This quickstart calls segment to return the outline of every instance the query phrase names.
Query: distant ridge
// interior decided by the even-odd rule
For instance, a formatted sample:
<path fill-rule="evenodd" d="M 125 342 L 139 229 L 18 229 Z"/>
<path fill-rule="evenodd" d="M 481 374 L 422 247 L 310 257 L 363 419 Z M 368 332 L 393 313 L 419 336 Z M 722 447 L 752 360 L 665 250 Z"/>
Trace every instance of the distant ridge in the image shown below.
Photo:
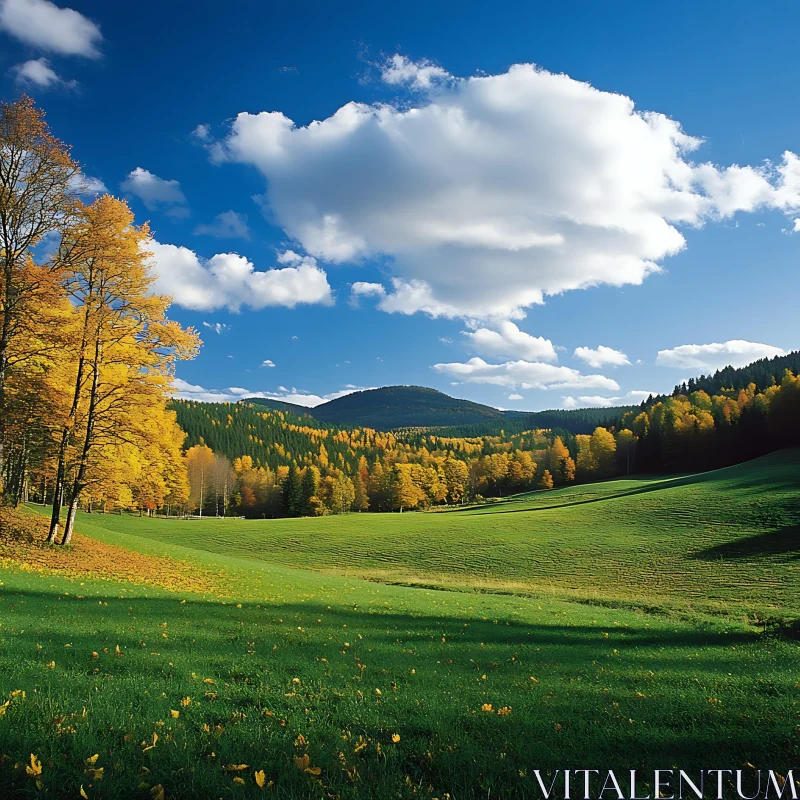
<path fill-rule="evenodd" d="M 320 422 L 347 427 L 367 427 L 379 430 L 393 430 L 401 428 L 440 428 L 452 435 L 489 435 L 506 428 L 520 431 L 534 427 L 562 427 L 574 433 L 588 432 L 609 420 L 618 420 L 629 407 L 536 412 L 504 411 L 485 405 L 466 400 L 454 398 L 438 390 L 417 386 L 390 386 L 350 393 L 310 409 L 281 401 L 258 398 L 243 398 L 244 402 L 290 412 L 299 416 L 308 416 Z"/>

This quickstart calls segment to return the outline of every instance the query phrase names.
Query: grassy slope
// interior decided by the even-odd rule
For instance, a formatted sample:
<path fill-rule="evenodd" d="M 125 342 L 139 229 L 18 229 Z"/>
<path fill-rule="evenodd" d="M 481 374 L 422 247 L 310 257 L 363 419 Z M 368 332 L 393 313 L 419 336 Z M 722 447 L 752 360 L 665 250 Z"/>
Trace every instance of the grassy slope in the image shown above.
<path fill-rule="evenodd" d="M 81 530 L 100 538 L 114 531 L 156 541 L 291 566 L 311 568 L 388 581 L 479 587 L 497 590 L 549 591 L 564 596 L 612 600 L 631 599 L 684 606 L 716 607 L 735 613 L 800 614 L 800 564 L 797 559 L 800 518 L 800 452 L 786 450 L 746 464 L 687 478 L 622 480 L 525 495 L 488 507 L 433 514 L 351 515 L 318 519 L 255 521 L 233 520 L 182 521 L 81 515 Z"/>
<path fill-rule="evenodd" d="M 23 689 L 0 718 L 0 783 L 7 797 L 41 795 L 22 763 L 34 752 L 43 764 L 42 782 L 51 795 L 76 797 L 82 784 L 89 797 L 150 797 L 159 784 L 173 797 L 261 797 L 252 773 L 263 768 L 275 797 L 441 797 L 536 796 L 532 769 L 571 766 L 627 768 L 737 766 L 787 767 L 798 759 L 796 644 L 761 636 L 735 619 L 660 615 L 540 598 L 444 592 L 388 586 L 266 564 L 271 558 L 328 564 L 348 524 L 364 551 L 400 546 L 401 534 L 375 516 L 259 525 L 271 538 L 254 542 L 256 523 L 175 523 L 110 517 L 81 520 L 81 532 L 149 554 L 193 560 L 200 568 L 228 576 L 227 598 L 4 569 L 0 577 L 0 705 L 13 689 Z M 506 514 L 501 508 L 456 514 L 402 515 L 416 549 L 441 524 L 440 540 L 455 534 L 475 548 L 473 525 L 483 525 L 485 545 L 501 534 L 515 537 L 501 548 L 513 570 L 527 564 L 516 552 L 530 538 L 556 535 L 546 521 L 558 513 L 574 550 L 579 539 L 569 515 L 594 513 L 576 558 L 599 583 L 603 566 L 589 557 L 599 536 L 610 550 L 604 568 L 617 591 L 624 586 L 616 560 L 645 540 L 654 548 L 719 529 L 714 546 L 747 539 L 755 531 L 710 524 L 772 513 L 779 527 L 797 495 L 796 455 L 784 454 L 725 473 L 669 483 L 619 482 L 512 500 L 504 510 L 548 506 L 558 499 L 583 505 Z M 668 527 L 665 510 L 671 508 L 705 515 L 703 525 Z M 633 529 L 628 504 L 636 498 L 661 514 Z M 780 558 L 747 545 L 749 554 L 735 564 L 780 563 Z M 239 536 L 238 556 L 187 548 L 182 543 L 218 548 Z M 306 752 L 318 778 L 297 768 L 292 760 Z M 97 753 L 103 779 L 87 774 L 86 758 Z M 481 710 L 485 703 L 512 707 L 509 717 Z M 470 557 L 458 543 L 450 558 Z M 587 491 L 608 498 L 585 504 Z M 223 767 L 248 764 L 236 774 Z M 709 520 L 713 503 L 720 520 Z"/>

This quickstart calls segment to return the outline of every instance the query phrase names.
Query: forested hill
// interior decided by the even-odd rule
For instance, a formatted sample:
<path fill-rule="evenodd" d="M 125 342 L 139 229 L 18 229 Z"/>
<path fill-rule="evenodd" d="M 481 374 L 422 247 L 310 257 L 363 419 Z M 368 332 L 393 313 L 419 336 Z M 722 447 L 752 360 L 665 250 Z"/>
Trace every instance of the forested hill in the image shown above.
<path fill-rule="evenodd" d="M 354 427 L 367 427 L 377 430 L 390 430 L 409 427 L 431 427 L 475 424 L 487 421 L 523 416 L 518 412 L 504 412 L 492 407 L 470 401 L 453 398 L 437 390 L 418 386 L 391 386 L 355 392 L 303 411 L 317 420 L 333 424 Z M 282 407 L 274 401 L 254 398 L 243 401 L 274 408 Z M 296 408 L 281 409 L 298 413 Z"/>
<path fill-rule="evenodd" d="M 630 407 L 534 412 L 505 411 L 471 401 L 453 398 L 438 390 L 415 386 L 391 386 L 352 393 L 309 409 L 278 401 L 254 398 L 242 401 L 311 418 L 322 422 L 347 427 L 365 427 L 383 431 L 411 428 L 436 428 L 441 435 L 460 437 L 467 436 L 500 435 L 501 431 L 517 433 L 535 428 L 561 428 L 574 434 L 591 432 L 597 425 L 615 424 Z"/>
<path fill-rule="evenodd" d="M 761 359 L 739 368 L 727 366 L 711 375 L 690 379 L 688 382 L 675 387 L 674 394 L 685 394 L 697 391 L 704 391 L 710 395 L 718 394 L 724 390 L 744 390 L 752 383 L 761 391 L 775 384 L 780 383 L 785 371 L 789 370 L 796 375 L 800 374 L 800 350 L 788 353 L 787 355 Z"/>

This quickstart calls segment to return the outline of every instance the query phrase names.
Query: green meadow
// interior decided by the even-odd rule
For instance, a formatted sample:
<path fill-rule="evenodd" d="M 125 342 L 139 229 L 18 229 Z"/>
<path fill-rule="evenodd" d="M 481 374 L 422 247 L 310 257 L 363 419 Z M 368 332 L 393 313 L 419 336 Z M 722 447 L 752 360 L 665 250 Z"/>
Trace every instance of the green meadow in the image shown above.
<path fill-rule="evenodd" d="M 433 513 L 365 514 L 303 520 L 168 520 L 82 513 L 76 529 L 86 537 L 153 557 L 174 559 L 214 583 L 215 592 L 193 593 L 99 576 L 75 576 L 8 561 L 0 577 L 0 797 L 220 798 L 508 798 L 541 796 L 532 770 L 737 767 L 790 768 L 800 756 L 800 693 L 797 642 L 785 633 L 800 615 L 800 452 L 784 451 L 746 464 L 698 476 L 625 480 L 522 495 L 488 506 Z M 41 509 L 25 511 L 33 526 Z"/>

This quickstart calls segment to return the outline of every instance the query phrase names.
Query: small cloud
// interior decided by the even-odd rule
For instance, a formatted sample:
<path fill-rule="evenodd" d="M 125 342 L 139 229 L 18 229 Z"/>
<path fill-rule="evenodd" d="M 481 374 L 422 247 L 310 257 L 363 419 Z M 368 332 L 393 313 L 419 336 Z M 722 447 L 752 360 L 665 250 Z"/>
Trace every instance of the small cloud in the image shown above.
<path fill-rule="evenodd" d="M 516 394 L 511 394 L 508 399 L 517 401 L 525 399 L 524 398 L 524 397 L 520 395 L 515 393 Z"/>
<path fill-rule="evenodd" d="M 85 175 L 82 173 L 76 173 L 69 181 L 70 187 L 76 194 L 87 197 L 105 193 L 108 191 L 104 183 L 101 179 Z"/>
<path fill-rule="evenodd" d="M 220 336 L 224 331 L 229 330 L 229 325 L 218 322 L 211 322 L 203 321 L 202 325 L 207 328 L 213 331 Z"/>
<path fill-rule="evenodd" d="M 588 347 L 577 347 L 572 355 L 585 362 L 590 366 L 594 368 L 600 368 L 606 365 L 615 366 L 630 365 L 628 358 L 624 352 L 601 345 L 596 349 L 592 349 Z"/>
<path fill-rule="evenodd" d="M 131 171 L 121 185 L 122 190 L 139 198 L 149 211 L 162 211 L 171 217 L 180 218 L 188 217 L 190 213 L 187 200 L 177 180 L 165 180 L 143 168 L 138 167 Z"/>
<path fill-rule="evenodd" d="M 358 308 L 360 298 L 365 297 L 384 297 L 386 294 L 386 290 L 381 284 L 368 282 L 359 281 L 352 284 L 351 287 L 350 306 Z"/>
<path fill-rule="evenodd" d="M 722 343 L 696 344 L 688 344 L 665 350 L 658 351 L 656 362 L 658 366 L 686 369 L 721 369 L 726 366 L 741 367 L 763 358 L 785 355 L 787 351 L 772 345 L 742 340 L 730 340 Z"/>
<path fill-rule="evenodd" d="M 98 46 L 103 38 L 99 27 L 84 15 L 70 8 L 60 8 L 49 0 L 4 0 L 0 5 L 0 28 L 27 45 L 43 50 L 65 55 L 82 56 L 93 59 L 101 58 L 101 53 Z"/>
<path fill-rule="evenodd" d="M 276 366 L 274 362 L 270 359 L 266 359 L 261 363 L 260 367 L 265 368 L 273 368 Z"/>
<path fill-rule="evenodd" d="M 426 59 L 422 59 L 416 62 L 400 54 L 395 54 L 388 58 L 380 68 L 382 81 L 391 85 L 405 85 L 414 89 L 430 89 L 434 84 L 451 79 L 450 75 L 446 70 Z"/>
<path fill-rule="evenodd" d="M 439 337 L 439 341 L 444 344 L 451 344 L 453 343 L 453 339 L 449 337 Z"/>
<path fill-rule="evenodd" d="M 292 340 L 297 340 L 300 338 L 296 335 L 291 336 Z"/>
<path fill-rule="evenodd" d="M 52 69 L 48 60 L 43 57 L 15 65 L 10 69 L 17 84 L 23 87 L 45 90 L 57 88 L 66 89 L 73 89 L 77 87 L 77 82 L 73 80 L 67 81 L 63 79 Z"/>
<path fill-rule="evenodd" d="M 281 66 L 278 71 L 284 73 L 297 73 L 298 71 L 296 67 L 297 66 Z"/>
<path fill-rule="evenodd" d="M 195 235 L 209 235 L 218 238 L 242 238 L 250 241 L 250 232 L 247 223 L 247 216 L 230 210 L 217 215 L 214 222 L 210 224 L 201 224 L 196 227 L 194 231 Z"/>
<path fill-rule="evenodd" d="M 211 139 L 210 125 L 203 123 L 196 126 L 192 132 L 192 137 L 198 141 L 205 143 L 210 141 Z"/>

